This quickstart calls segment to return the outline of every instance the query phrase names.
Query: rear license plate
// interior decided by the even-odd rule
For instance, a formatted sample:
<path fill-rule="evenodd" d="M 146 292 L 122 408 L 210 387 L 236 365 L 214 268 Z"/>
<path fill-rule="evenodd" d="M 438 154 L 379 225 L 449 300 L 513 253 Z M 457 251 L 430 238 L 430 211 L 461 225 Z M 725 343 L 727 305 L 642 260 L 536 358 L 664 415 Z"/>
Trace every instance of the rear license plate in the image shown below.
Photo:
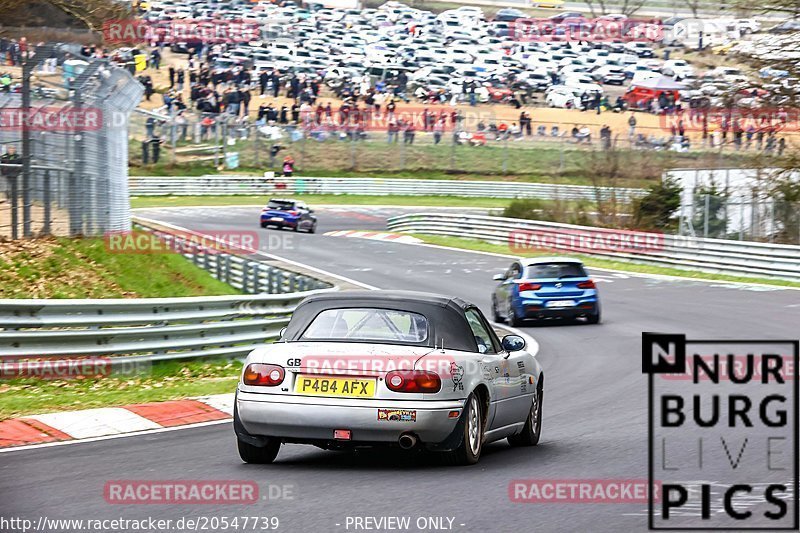
<path fill-rule="evenodd" d="M 360 397 L 372 397 L 375 393 L 376 383 L 374 379 L 352 378 L 322 377 L 303 375 L 299 375 L 296 379 L 295 392 L 301 394 L 331 396 Z"/>
<path fill-rule="evenodd" d="M 277 222 L 282 222 L 283 220 L 283 218 L 279 217 L 273 217 L 269 220 Z"/>
<path fill-rule="evenodd" d="M 575 305 L 575 301 L 571 300 L 562 300 L 558 301 L 549 301 L 545 303 L 546 307 L 551 308 L 555 308 L 572 307 Z"/>

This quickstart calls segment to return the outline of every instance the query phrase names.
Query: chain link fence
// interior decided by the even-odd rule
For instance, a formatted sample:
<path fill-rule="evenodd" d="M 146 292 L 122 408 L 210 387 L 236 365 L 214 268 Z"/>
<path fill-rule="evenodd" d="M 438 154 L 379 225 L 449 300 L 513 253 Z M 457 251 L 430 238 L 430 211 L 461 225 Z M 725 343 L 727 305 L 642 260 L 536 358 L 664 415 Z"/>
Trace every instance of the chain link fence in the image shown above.
<path fill-rule="evenodd" d="M 47 235 L 98 235 L 110 231 L 130 230 L 130 212 L 127 183 L 129 154 L 128 125 L 130 112 L 139 104 L 143 90 L 128 72 L 101 60 L 82 58 L 74 47 L 63 45 L 47 45 L 28 51 L 23 59 L 23 83 L 0 95 L 0 144 L 4 147 L 0 163 L 0 236 L 14 238 Z"/>
<path fill-rule="evenodd" d="M 800 176 L 795 172 L 785 172 L 779 169 L 678 169 L 667 172 L 665 176 L 676 180 L 682 187 L 679 233 L 686 236 L 757 241 L 800 245 Z"/>
<path fill-rule="evenodd" d="M 241 167 L 281 173 L 284 158 L 288 156 L 294 160 L 294 171 L 303 173 L 428 171 L 452 174 L 517 175 L 571 175 L 584 177 L 592 168 L 591 153 L 597 154 L 613 149 L 644 154 L 654 162 L 671 160 L 668 166 L 724 166 L 730 164 L 730 157 L 780 156 L 785 148 L 774 139 L 768 143 L 766 139 L 736 142 L 730 135 L 725 139 L 674 136 L 660 128 L 639 128 L 621 134 L 597 125 L 567 124 L 532 121 L 530 128 L 511 125 L 505 129 L 488 120 L 481 130 L 472 123 L 469 128 L 454 127 L 451 122 L 439 132 L 431 127 L 394 131 L 384 128 L 359 129 L 315 124 L 259 124 L 226 114 L 210 115 L 202 119 L 151 112 L 140 112 L 132 117 L 130 153 L 132 166 L 143 167 L 157 163 L 184 167 L 199 166 L 234 169 Z M 651 177 L 660 176 L 662 168 L 653 172 Z"/>

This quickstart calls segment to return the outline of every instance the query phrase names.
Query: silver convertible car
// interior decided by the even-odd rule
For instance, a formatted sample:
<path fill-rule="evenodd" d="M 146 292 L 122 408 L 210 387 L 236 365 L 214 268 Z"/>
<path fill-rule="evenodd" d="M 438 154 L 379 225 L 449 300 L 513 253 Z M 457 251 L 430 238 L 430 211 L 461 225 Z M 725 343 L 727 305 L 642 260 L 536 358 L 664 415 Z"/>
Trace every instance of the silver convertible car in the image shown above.
<path fill-rule="evenodd" d="M 279 342 L 256 349 L 248 355 L 236 394 L 234 422 L 240 458 L 247 463 L 273 463 L 283 443 L 311 444 L 326 449 L 342 449 L 365 446 L 394 446 L 438 452 L 447 464 L 475 464 L 485 443 L 507 438 L 511 446 L 536 446 L 541 434 L 544 375 L 537 359 L 526 350 L 526 341 L 518 335 L 505 335 L 501 341 L 478 307 L 460 299 L 431 294 L 397 291 L 347 291 L 312 295 L 297 307 Z"/>

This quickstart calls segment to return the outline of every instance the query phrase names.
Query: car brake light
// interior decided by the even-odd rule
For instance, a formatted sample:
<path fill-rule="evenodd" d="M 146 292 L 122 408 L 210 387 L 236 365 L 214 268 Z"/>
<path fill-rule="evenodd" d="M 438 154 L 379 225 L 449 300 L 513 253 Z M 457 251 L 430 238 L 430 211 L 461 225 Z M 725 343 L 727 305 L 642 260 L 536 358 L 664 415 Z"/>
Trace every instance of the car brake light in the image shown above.
<path fill-rule="evenodd" d="M 541 285 L 540 284 L 530 283 L 520 283 L 519 286 L 519 290 L 522 291 L 535 291 L 541 289 Z"/>
<path fill-rule="evenodd" d="M 288 212 L 290 215 L 295 216 L 299 215 L 299 211 L 293 210 Z"/>
<path fill-rule="evenodd" d="M 245 385 L 266 386 L 275 386 L 279 385 L 283 382 L 285 375 L 284 368 L 278 365 L 256 363 L 252 363 L 247 366 L 243 375 L 243 381 Z"/>
<path fill-rule="evenodd" d="M 597 288 L 593 280 L 589 280 L 587 281 L 581 282 L 577 284 L 577 287 L 583 289 L 593 289 Z"/>
<path fill-rule="evenodd" d="M 396 392 L 421 393 L 437 393 L 441 388 L 441 379 L 439 375 L 433 372 L 418 370 L 396 370 L 386 373 L 386 384 L 389 389 Z"/>

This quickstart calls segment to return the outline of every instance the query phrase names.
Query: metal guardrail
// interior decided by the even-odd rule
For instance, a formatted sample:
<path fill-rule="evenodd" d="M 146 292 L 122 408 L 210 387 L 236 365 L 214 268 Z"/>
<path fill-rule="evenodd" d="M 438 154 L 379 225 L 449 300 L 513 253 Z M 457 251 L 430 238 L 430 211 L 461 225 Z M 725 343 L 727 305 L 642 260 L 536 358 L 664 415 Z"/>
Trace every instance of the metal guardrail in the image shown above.
<path fill-rule="evenodd" d="M 599 228 L 491 216 L 463 215 L 444 213 L 420 213 L 397 216 L 388 220 L 388 229 L 395 231 L 472 238 L 509 246 L 509 253 L 527 245 L 513 239 L 521 235 L 524 242 L 534 242 L 524 237 L 535 236 L 537 242 L 547 242 L 550 250 L 602 257 L 609 259 L 731 275 L 764 277 L 800 281 L 800 246 L 781 245 L 743 241 L 698 238 L 652 233 L 635 232 L 650 245 L 640 251 L 627 247 L 618 250 L 592 246 L 591 242 L 615 242 L 630 235 L 630 231 Z M 589 244 L 576 251 L 575 238 L 584 236 Z"/>
<path fill-rule="evenodd" d="M 55 357 L 107 357 L 111 365 L 218 356 L 231 357 L 246 355 L 249 351 L 279 337 L 280 329 L 288 324 L 291 313 L 302 299 L 321 290 L 335 290 L 332 284 L 304 275 L 220 251 L 201 247 L 198 243 L 161 231 L 153 231 L 176 250 L 215 277 L 252 295 L 234 296 L 174 298 L 60 300 L 56 299 L 18 300 L 0 299 L 0 359 Z"/>
<path fill-rule="evenodd" d="M 500 198 L 528 198 L 572 200 L 586 200 L 607 199 L 615 195 L 618 201 L 624 202 L 647 193 L 643 189 L 602 187 L 596 188 L 591 186 L 495 181 L 357 178 L 319 177 L 266 178 L 257 176 L 209 175 L 197 177 L 129 177 L 129 187 L 131 196 L 185 195 L 263 195 L 316 194 L 397 195 L 408 196 L 446 196 Z"/>
<path fill-rule="evenodd" d="M 130 362 L 135 355 L 136 360 L 152 361 L 217 356 L 241 356 L 268 341 L 277 339 L 281 328 L 288 323 L 290 314 L 302 299 L 316 291 L 300 293 L 209 297 L 88 300 L 0 300 L 0 358 L 69 357 L 73 356 L 106 357 L 113 363 Z"/>
<path fill-rule="evenodd" d="M 286 270 L 219 250 L 204 249 L 193 241 L 189 242 L 184 238 L 161 230 L 152 230 L 154 234 L 158 235 L 171 249 L 181 251 L 183 256 L 210 273 L 213 277 L 249 294 L 279 294 L 331 288 L 331 284 L 306 275 Z"/>

